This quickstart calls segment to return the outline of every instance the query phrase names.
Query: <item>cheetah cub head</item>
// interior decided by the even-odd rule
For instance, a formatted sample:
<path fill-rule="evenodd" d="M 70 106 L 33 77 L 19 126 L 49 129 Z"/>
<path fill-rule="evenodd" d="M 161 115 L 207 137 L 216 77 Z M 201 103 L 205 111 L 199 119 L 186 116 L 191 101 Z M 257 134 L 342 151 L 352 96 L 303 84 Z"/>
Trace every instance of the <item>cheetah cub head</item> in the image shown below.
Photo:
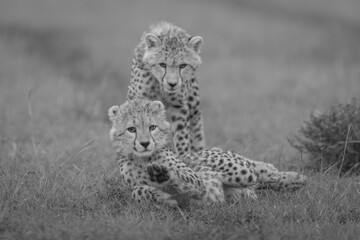
<path fill-rule="evenodd" d="M 152 101 L 136 99 L 137 100 L 129 100 L 120 106 L 114 106 L 109 109 L 108 114 L 112 123 L 112 127 L 110 133 L 110 138 L 114 147 L 115 147 L 116 151 L 127 156 L 130 155 L 134 155 L 140 157 L 149 157 L 155 150 L 164 146 L 168 140 L 168 134 L 170 131 L 170 125 L 166 120 L 166 115 L 164 105 L 159 101 Z"/>
<path fill-rule="evenodd" d="M 162 22 L 153 27 L 148 33 L 144 35 L 142 39 L 145 44 L 145 51 L 143 57 L 143 62 L 149 66 L 151 72 L 159 82 L 161 87 L 165 92 L 172 93 L 180 92 L 183 85 L 184 85 L 193 78 L 197 67 L 201 64 L 201 59 L 199 55 L 203 39 L 199 36 L 191 36 L 182 29 L 166 22 Z"/>

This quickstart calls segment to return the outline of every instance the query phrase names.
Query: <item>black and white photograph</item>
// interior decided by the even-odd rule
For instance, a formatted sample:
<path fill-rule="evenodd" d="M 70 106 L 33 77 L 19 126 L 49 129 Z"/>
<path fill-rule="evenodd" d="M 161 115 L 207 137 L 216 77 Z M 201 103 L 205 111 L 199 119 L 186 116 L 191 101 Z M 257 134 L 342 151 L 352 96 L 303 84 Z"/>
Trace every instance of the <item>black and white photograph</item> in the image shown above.
<path fill-rule="evenodd" d="M 360 240 L 360 0 L 0 0 L 0 239 L 19 240 L 51 239 L 56 240 L 184 240 L 313 240 Z"/>

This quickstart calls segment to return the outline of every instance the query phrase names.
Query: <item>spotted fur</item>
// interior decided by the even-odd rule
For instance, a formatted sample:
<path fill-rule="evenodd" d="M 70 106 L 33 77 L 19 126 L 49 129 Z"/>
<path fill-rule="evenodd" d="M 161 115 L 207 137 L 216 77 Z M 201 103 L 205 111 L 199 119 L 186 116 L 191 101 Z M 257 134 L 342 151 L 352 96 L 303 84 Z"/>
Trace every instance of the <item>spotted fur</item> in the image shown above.
<path fill-rule="evenodd" d="M 245 196 L 255 199 L 257 198 L 254 187 L 258 183 L 259 175 L 255 172 L 254 165 L 247 159 L 239 155 L 234 155 L 217 148 L 213 148 L 208 150 L 204 150 L 196 153 L 191 153 L 182 157 L 182 160 L 188 164 L 192 168 L 196 171 L 200 169 L 207 168 L 212 171 L 218 173 L 217 177 L 223 186 L 222 193 L 223 194 L 222 199 L 229 202 L 235 200 L 239 200 L 240 197 Z"/>
<path fill-rule="evenodd" d="M 294 190 L 296 190 L 306 185 L 307 177 L 296 172 L 282 172 L 275 168 L 273 164 L 249 159 L 239 154 L 229 151 L 224 151 L 219 148 L 212 148 L 212 149 L 201 151 L 196 153 L 192 153 L 182 157 L 182 160 L 195 169 L 205 167 L 210 168 L 212 171 L 220 173 L 221 181 L 224 185 L 225 200 L 230 201 L 239 200 L 241 197 L 246 196 L 254 199 L 258 198 L 254 189 Z M 237 183 L 241 182 L 244 186 L 239 186 L 233 183 Z"/>
<path fill-rule="evenodd" d="M 203 123 L 203 119 L 200 104 L 199 86 L 195 74 L 196 70 L 201 63 L 201 59 L 199 55 L 201 46 L 203 41 L 200 36 L 192 36 L 180 28 L 172 24 L 165 22 L 161 22 L 150 27 L 149 31 L 145 32 L 141 38 L 140 42 L 135 49 L 131 74 L 131 82 L 128 90 L 127 99 L 143 98 L 151 100 L 159 100 L 164 103 L 167 110 L 168 118 L 171 124 L 172 140 L 175 151 L 179 156 L 192 151 L 201 151 L 206 145 L 204 136 Z"/>

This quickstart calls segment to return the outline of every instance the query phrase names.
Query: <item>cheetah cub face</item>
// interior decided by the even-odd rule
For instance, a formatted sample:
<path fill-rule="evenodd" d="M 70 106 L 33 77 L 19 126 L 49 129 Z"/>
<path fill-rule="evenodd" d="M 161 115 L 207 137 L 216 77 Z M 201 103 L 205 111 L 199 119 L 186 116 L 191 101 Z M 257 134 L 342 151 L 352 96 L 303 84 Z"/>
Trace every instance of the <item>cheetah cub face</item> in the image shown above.
<path fill-rule="evenodd" d="M 120 106 L 114 106 L 109 109 L 108 115 L 113 124 L 110 133 L 110 139 L 117 151 L 127 156 L 132 155 L 140 157 L 148 157 L 157 149 L 161 148 L 167 143 L 168 134 L 170 130 L 170 124 L 166 121 L 164 105 L 159 101 L 137 100 L 129 100 Z"/>
<path fill-rule="evenodd" d="M 153 74 L 160 84 L 161 88 L 166 92 L 173 93 L 179 92 L 182 86 L 193 77 L 196 69 L 201 64 L 201 59 L 199 55 L 201 46 L 203 41 L 200 36 L 194 36 L 192 37 L 183 30 L 179 28 L 164 25 L 161 33 L 147 33 L 144 37 L 144 41 L 146 46 L 143 58 L 143 60 L 150 68 L 151 73 Z"/>

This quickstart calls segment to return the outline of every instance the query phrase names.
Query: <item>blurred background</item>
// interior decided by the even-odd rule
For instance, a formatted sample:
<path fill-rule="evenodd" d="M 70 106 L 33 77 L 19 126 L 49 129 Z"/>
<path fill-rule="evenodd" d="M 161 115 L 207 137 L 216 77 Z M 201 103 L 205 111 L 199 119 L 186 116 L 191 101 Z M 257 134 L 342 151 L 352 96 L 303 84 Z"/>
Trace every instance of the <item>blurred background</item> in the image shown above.
<path fill-rule="evenodd" d="M 0 0 L 0 127 L 2 152 L 16 151 L 25 161 L 27 155 L 45 162 L 60 158 L 61 154 L 71 149 L 91 146 L 88 155 L 105 163 L 111 160 L 111 151 L 108 136 L 110 125 L 107 119 L 107 111 L 110 106 L 124 102 L 130 77 L 132 53 L 142 34 L 149 25 L 161 20 L 172 22 L 194 35 L 200 35 L 205 39 L 201 54 L 203 62 L 198 71 L 207 143 L 212 146 L 218 146 L 237 151 L 253 158 L 273 162 L 282 168 L 290 168 L 299 164 L 299 154 L 290 147 L 286 139 L 296 132 L 312 110 L 322 111 L 335 103 L 350 101 L 352 97 L 360 97 L 360 0 L 220 0 L 151 0 Z"/>

